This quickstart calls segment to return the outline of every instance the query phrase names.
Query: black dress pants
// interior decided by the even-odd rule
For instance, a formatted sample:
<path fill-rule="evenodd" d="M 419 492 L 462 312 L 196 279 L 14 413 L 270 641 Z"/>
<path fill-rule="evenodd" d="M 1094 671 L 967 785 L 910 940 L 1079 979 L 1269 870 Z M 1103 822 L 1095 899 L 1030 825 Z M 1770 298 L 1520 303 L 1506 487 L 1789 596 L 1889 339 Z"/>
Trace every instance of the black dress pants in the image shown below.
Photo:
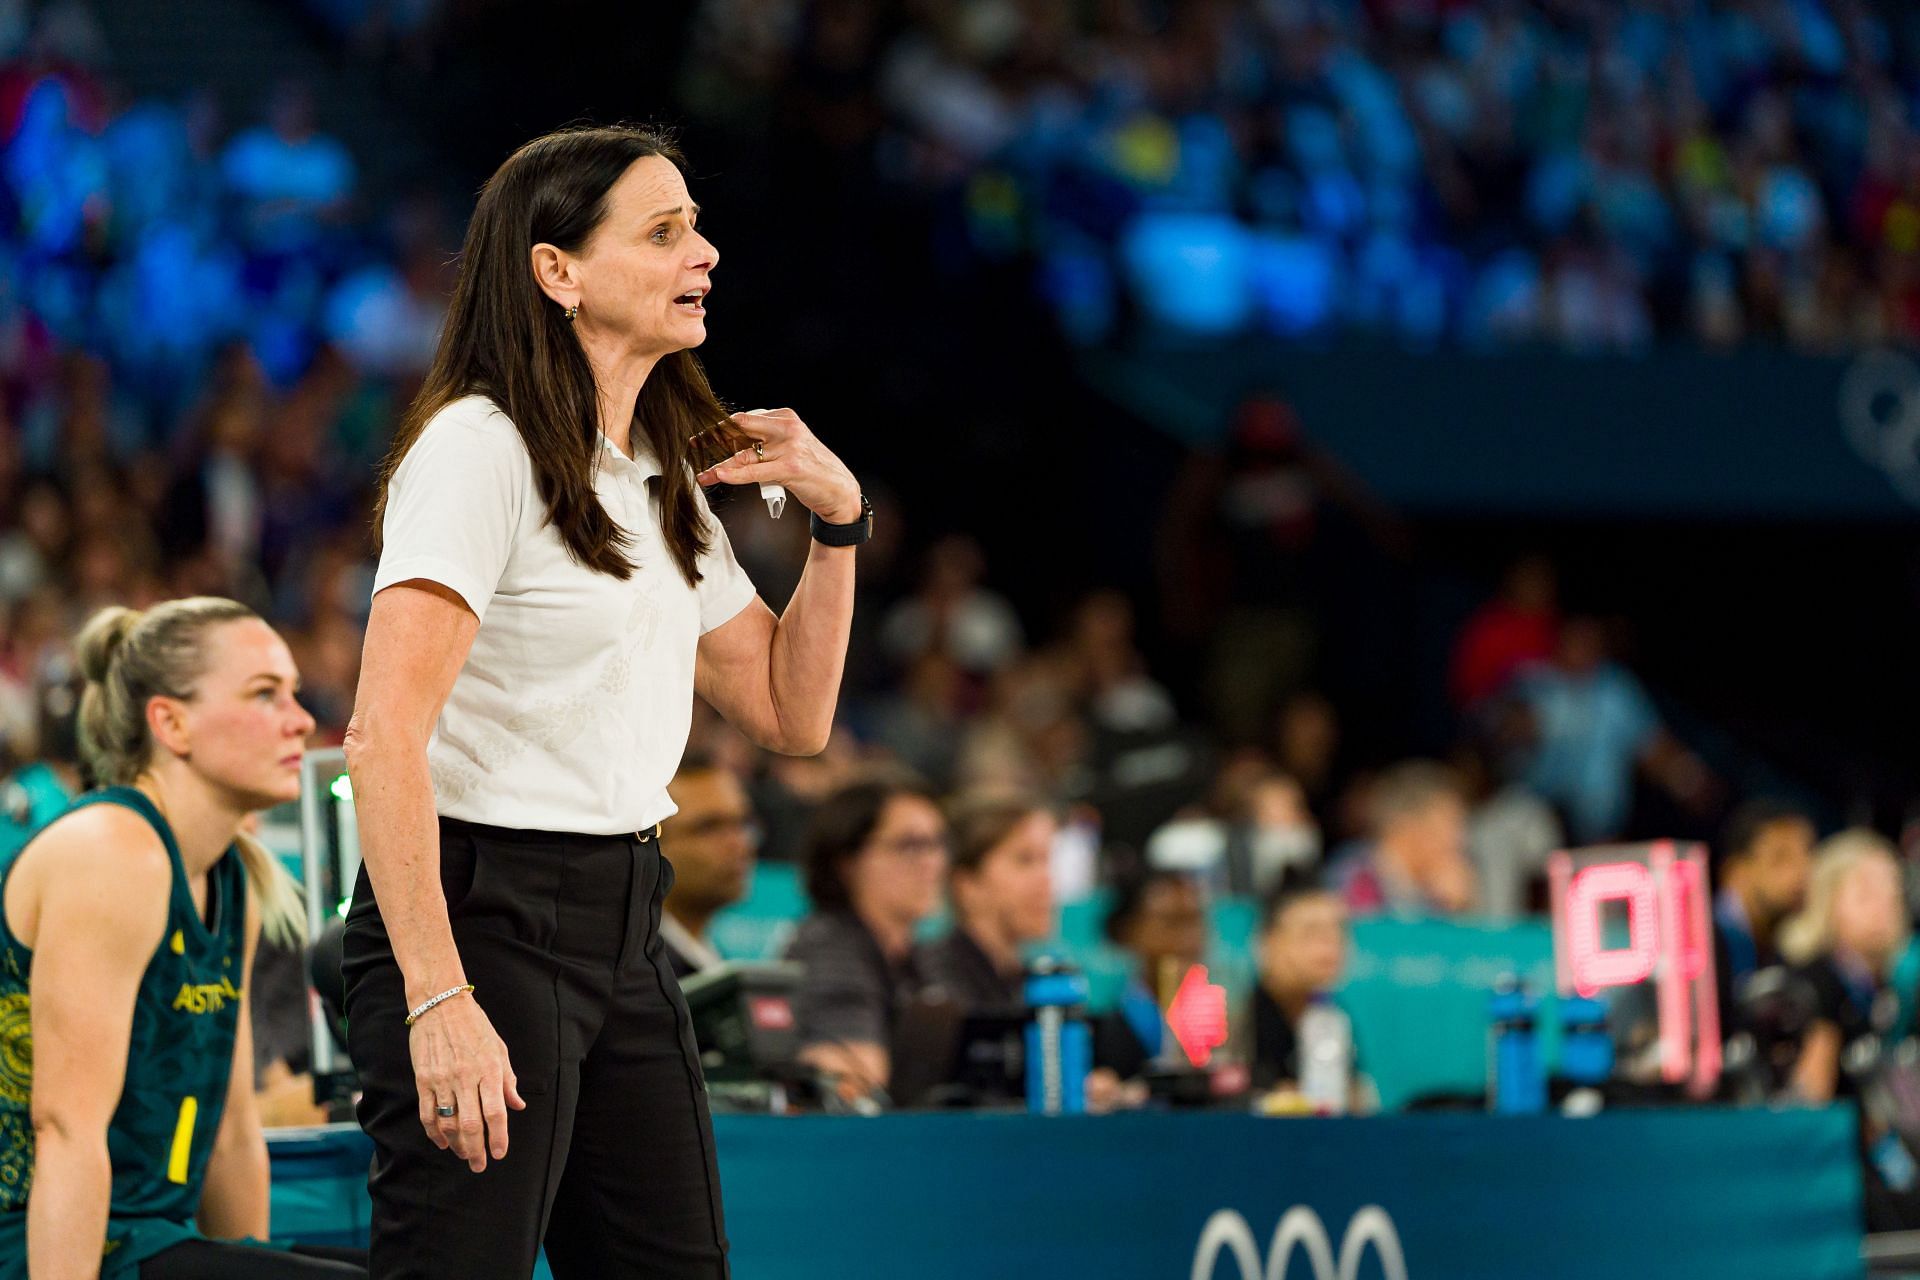
<path fill-rule="evenodd" d="M 420 1125 L 402 978 L 364 869 L 347 920 L 343 948 L 348 1044 L 363 1090 L 357 1117 L 373 1141 L 371 1273 L 373 1280 L 520 1280 L 531 1275 L 542 1242 L 556 1280 L 725 1280 L 729 1271 L 708 1101 L 686 1007 L 665 955 L 658 923 L 673 873 L 655 838 L 519 831 L 441 818 L 440 870 L 455 939 L 474 995 L 507 1047 L 526 1109 L 508 1113 L 509 1153 L 478 1174 L 430 1140 Z"/>

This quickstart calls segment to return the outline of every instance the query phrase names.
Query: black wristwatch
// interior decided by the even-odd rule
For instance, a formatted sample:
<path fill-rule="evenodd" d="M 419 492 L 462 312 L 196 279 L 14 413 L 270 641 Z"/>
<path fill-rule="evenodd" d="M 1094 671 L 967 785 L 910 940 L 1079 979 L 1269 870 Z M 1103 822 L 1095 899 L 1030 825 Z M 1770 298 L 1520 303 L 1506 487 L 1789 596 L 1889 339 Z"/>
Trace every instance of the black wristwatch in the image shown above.
<path fill-rule="evenodd" d="M 860 545 L 872 537 L 873 510 L 870 502 L 863 493 L 861 497 L 861 513 L 855 521 L 842 524 L 827 523 L 816 513 L 810 513 L 810 530 L 812 538 L 825 545 L 840 547 Z"/>

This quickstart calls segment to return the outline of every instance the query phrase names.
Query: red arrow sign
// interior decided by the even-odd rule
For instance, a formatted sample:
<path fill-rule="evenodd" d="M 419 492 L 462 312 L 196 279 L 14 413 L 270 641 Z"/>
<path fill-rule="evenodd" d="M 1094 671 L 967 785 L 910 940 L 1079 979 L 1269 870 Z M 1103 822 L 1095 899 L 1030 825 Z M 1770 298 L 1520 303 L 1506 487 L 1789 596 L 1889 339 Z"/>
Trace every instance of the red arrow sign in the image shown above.
<path fill-rule="evenodd" d="M 1206 966 L 1194 965 L 1187 971 L 1167 1011 L 1167 1023 L 1192 1065 L 1206 1066 L 1214 1050 L 1227 1041 L 1227 1002 L 1225 988 L 1209 983 Z"/>

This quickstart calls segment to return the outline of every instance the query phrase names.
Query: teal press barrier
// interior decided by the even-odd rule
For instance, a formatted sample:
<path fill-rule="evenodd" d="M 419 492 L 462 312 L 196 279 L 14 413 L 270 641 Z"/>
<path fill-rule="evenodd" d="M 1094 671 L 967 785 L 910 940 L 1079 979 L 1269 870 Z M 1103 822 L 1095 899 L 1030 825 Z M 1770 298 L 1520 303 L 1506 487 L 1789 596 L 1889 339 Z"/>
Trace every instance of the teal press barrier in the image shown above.
<path fill-rule="evenodd" d="M 1849 1110 L 1813 1111 L 1646 1111 L 1587 1118 L 1427 1115 L 1359 1120 L 1271 1120 L 1236 1114 L 1146 1114 L 1084 1118 L 943 1114 L 862 1118 L 718 1116 L 716 1127 L 735 1273 L 743 1280 L 815 1280 L 907 1276 L 925 1280 L 1025 1277 L 1226 1280 L 1696 1280 L 1858 1280 L 1860 1196 Z M 329 1174 L 342 1223 L 364 1214 L 364 1182 Z M 299 1182 L 285 1176 L 286 1142 L 275 1137 L 275 1224 Z M 328 1139 L 364 1170 L 366 1142 L 349 1129 Z"/>

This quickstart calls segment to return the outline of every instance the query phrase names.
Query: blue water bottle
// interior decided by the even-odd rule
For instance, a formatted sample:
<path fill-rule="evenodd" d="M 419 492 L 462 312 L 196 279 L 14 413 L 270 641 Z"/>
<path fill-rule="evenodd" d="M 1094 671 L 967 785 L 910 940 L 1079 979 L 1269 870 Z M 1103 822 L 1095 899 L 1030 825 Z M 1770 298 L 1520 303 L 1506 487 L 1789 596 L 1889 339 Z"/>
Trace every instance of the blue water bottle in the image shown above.
<path fill-rule="evenodd" d="M 1561 999 L 1559 1007 L 1562 1032 L 1559 1073 L 1573 1085 L 1592 1088 L 1604 1086 L 1611 1077 L 1614 1063 L 1613 1045 L 1604 1005 L 1596 998 L 1577 996 L 1568 996 Z"/>
<path fill-rule="evenodd" d="M 1510 979 L 1500 984 L 1490 1001 L 1490 1085 L 1494 1112 L 1498 1114 L 1539 1114 L 1546 1109 L 1546 1082 L 1539 1054 L 1536 1027 L 1536 1003 L 1521 983 Z"/>
<path fill-rule="evenodd" d="M 1087 999 L 1087 982 L 1075 969 L 1043 957 L 1030 969 L 1025 985 L 1025 998 L 1031 1014 L 1025 1033 L 1027 1094 L 1030 1113 L 1052 1115 L 1085 1113 L 1085 1079 L 1091 1068 L 1091 1031 L 1079 1011 Z"/>

